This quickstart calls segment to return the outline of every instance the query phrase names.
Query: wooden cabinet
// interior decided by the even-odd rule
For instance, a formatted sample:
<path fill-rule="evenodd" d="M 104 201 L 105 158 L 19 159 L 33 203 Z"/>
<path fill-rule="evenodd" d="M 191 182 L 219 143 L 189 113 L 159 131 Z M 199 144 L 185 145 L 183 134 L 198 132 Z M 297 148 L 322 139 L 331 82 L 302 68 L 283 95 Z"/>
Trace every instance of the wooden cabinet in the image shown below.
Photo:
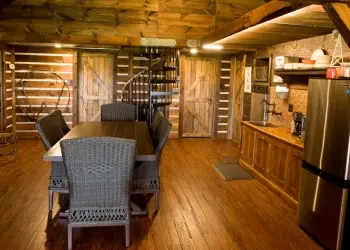
<path fill-rule="evenodd" d="M 285 185 L 287 193 L 295 199 L 298 200 L 300 183 L 301 168 L 302 162 L 302 150 L 292 147 L 290 147 L 289 153 L 287 159 L 286 184 L 285 182 Z"/>
<path fill-rule="evenodd" d="M 246 163 L 251 165 L 253 163 L 254 149 L 255 131 L 245 126 L 244 125 L 242 134 L 243 134 L 242 140 L 241 151 L 241 159 L 246 162 Z"/>
<path fill-rule="evenodd" d="M 278 186 L 283 189 L 285 186 L 287 170 L 288 166 L 287 165 L 287 158 L 289 150 L 289 146 L 286 144 L 273 139 L 271 139 L 270 143 L 269 162 L 268 177 L 272 182 Z"/>
<path fill-rule="evenodd" d="M 272 134 L 260 132 L 260 130 L 249 127 L 245 125 L 243 127 L 243 136 L 241 148 L 241 161 L 243 165 L 248 167 L 259 174 L 259 178 L 264 180 L 263 182 L 268 184 L 280 193 L 287 195 L 297 201 L 299 193 L 300 179 L 302 159 L 302 149 L 289 143 L 290 142 L 277 138 Z"/>
<path fill-rule="evenodd" d="M 257 170 L 259 172 L 263 174 L 266 174 L 268 165 L 269 147 L 270 138 L 266 135 L 258 132 L 256 132 L 255 139 L 254 157 L 253 164 L 253 168 Z"/>

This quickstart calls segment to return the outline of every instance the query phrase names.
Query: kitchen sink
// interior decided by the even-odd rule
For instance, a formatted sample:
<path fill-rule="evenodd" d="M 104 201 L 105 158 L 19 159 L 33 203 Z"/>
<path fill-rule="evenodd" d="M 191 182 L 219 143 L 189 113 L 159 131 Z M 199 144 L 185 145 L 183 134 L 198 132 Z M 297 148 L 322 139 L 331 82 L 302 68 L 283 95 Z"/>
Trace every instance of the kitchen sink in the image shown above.
<path fill-rule="evenodd" d="M 250 121 L 248 122 L 252 124 L 252 125 L 264 127 L 277 127 L 277 126 L 271 123 L 264 121 Z"/>

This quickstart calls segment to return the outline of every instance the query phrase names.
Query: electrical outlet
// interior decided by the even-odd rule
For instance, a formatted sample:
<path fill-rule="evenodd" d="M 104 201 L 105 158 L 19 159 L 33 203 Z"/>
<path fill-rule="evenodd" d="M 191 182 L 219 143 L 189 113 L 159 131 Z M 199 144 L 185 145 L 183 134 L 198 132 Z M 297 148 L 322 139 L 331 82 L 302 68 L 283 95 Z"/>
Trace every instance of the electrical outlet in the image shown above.
<path fill-rule="evenodd" d="M 293 112 L 293 104 L 289 104 L 288 107 L 288 112 Z"/>

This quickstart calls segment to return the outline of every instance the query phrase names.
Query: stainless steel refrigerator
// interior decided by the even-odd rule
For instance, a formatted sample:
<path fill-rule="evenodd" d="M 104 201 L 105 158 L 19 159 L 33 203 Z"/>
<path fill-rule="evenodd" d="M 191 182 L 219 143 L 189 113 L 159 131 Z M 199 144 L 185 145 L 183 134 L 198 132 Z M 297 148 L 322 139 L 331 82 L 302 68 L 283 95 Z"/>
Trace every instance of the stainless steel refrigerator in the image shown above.
<path fill-rule="evenodd" d="M 350 153 L 350 81 L 340 80 L 310 79 L 309 84 L 307 117 L 307 121 L 303 159 L 301 177 L 301 183 L 298 208 L 298 218 L 300 226 L 312 236 L 317 241 L 327 249 L 350 249 L 350 199 L 349 195 L 350 175 L 349 163 Z"/>

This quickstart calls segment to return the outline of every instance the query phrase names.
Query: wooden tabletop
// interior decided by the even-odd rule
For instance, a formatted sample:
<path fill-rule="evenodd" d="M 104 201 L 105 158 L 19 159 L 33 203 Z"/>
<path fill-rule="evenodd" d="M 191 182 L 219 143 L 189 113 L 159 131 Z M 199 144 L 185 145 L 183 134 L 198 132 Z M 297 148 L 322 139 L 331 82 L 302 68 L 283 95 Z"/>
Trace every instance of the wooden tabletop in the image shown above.
<path fill-rule="evenodd" d="M 135 161 L 154 161 L 157 159 L 154 150 L 152 142 L 146 122 L 138 122 L 134 121 L 126 122 L 117 122 L 93 122 L 81 123 L 76 126 L 50 149 L 43 157 L 43 161 L 62 161 L 62 155 L 60 145 L 61 140 L 76 138 L 87 137 L 100 137 L 107 136 L 112 137 L 132 139 L 136 140 L 136 150 Z"/>

